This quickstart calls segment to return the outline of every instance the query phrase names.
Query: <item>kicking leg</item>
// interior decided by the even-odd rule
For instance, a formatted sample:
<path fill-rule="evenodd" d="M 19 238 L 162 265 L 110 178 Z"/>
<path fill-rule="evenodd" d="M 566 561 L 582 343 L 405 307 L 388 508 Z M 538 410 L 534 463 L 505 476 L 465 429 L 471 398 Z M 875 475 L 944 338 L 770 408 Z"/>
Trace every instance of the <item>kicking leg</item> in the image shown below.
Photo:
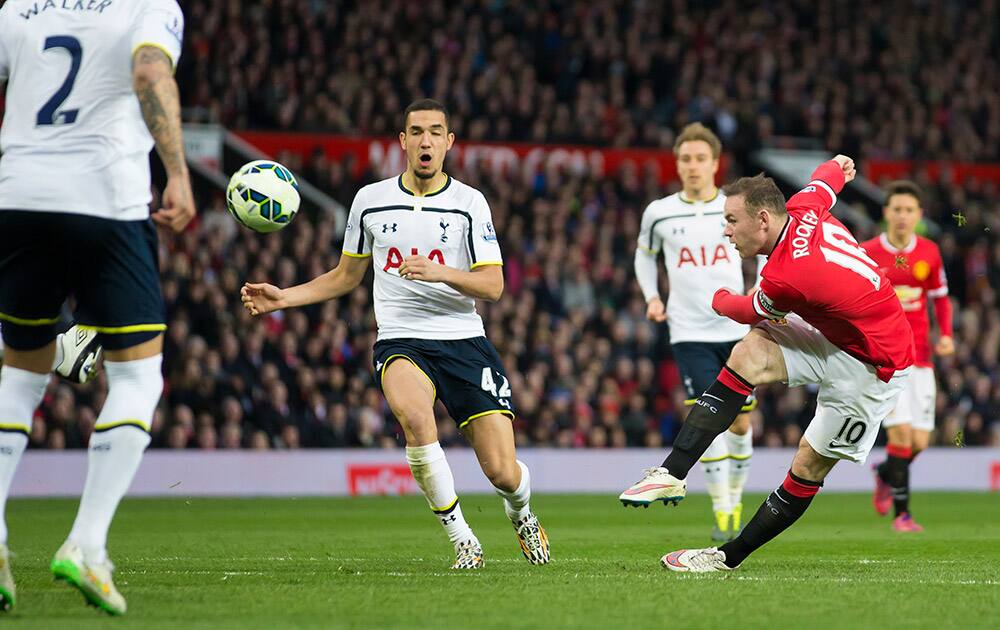
<path fill-rule="evenodd" d="M 467 425 L 464 430 L 477 455 L 482 470 L 503 500 L 505 512 L 515 528 L 524 555 L 531 564 L 546 564 L 550 557 L 550 549 L 546 533 L 530 509 L 530 472 L 526 465 L 516 459 L 514 436 L 510 418 L 497 412 L 489 415 L 477 418 Z"/>
<path fill-rule="evenodd" d="M 452 568 L 479 568 L 483 566 L 483 556 L 481 546 L 465 519 L 455 490 L 453 474 L 438 440 L 433 408 L 436 395 L 435 387 L 428 376 L 406 357 L 398 357 L 383 368 L 382 385 L 386 399 L 395 417 L 399 420 L 405 434 L 407 462 L 432 511 L 439 520 L 456 551 L 457 559 Z"/>
<path fill-rule="evenodd" d="M 698 398 L 676 438 L 672 450 L 660 467 L 646 470 L 646 476 L 619 496 L 624 505 L 648 505 L 654 501 L 677 502 L 686 495 L 686 477 L 690 469 L 702 456 L 715 437 L 731 426 L 755 385 L 787 380 L 787 371 L 780 347 L 763 329 L 755 328 L 735 346 L 727 363 L 712 386 Z"/>

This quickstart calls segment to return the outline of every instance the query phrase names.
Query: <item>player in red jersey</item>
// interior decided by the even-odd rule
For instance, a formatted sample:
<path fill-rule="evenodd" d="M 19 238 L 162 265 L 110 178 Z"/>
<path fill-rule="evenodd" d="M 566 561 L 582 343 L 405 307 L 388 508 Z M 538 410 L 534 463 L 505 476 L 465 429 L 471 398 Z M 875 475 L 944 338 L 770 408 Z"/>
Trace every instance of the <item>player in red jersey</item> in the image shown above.
<path fill-rule="evenodd" d="M 909 381 L 894 410 L 883 423 L 888 437 L 887 459 L 876 467 L 876 489 L 872 500 L 879 515 L 887 514 L 891 505 L 895 510 L 893 530 L 903 532 L 918 532 L 924 529 L 912 519 L 909 510 L 909 466 L 915 456 L 927 447 L 934 424 L 936 389 L 931 353 L 928 299 L 932 300 L 940 335 L 933 349 L 940 357 L 954 353 L 952 334 L 952 310 L 948 295 L 948 287 L 938 247 L 932 241 L 916 235 L 915 230 L 922 216 L 921 192 L 915 183 L 900 180 L 886 187 L 886 202 L 883 210 L 886 223 L 886 233 L 861 244 L 891 282 L 912 329 L 915 351 L 915 365 Z"/>
<path fill-rule="evenodd" d="M 819 384 L 816 415 L 808 425 L 784 482 L 765 501 L 738 537 L 718 548 L 680 550 L 665 555 L 660 562 L 669 570 L 697 572 L 722 571 L 737 568 L 747 556 L 790 526 L 804 513 L 829 472 L 840 458 L 862 463 L 875 442 L 879 425 L 895 406 L 914 361 L 909 325 L 890 283 L 845 227 L 830 212 L 842 187 L 856 176 L 853 159 L 840 155 L 816 168 L 809 184 L 786 202 L 772 179 L 761 176 L 740 179 L 726 188 L 725 233 L 743 258 L 768 255 L 759 289 L 748 297 L 728 289 L 717 290 L 712 305 L 718 313 L 755 327 L 734 349 L 715 383 L 699 397 L 661 467 L 650 470 L 636 486 L 661 488 L 664 501 L 678 501 L 686 492 L 685 476 L 716 435 L 728 427 L 755 385 L 776 382 Z"/>

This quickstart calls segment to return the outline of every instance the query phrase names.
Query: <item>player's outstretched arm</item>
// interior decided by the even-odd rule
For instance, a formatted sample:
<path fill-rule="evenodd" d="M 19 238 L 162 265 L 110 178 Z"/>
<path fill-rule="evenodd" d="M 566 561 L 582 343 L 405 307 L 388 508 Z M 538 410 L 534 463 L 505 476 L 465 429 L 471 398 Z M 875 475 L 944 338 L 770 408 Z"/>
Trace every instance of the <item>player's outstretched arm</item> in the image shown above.
<path fill-rule="evenodd" d="M 370 263 L 370 258 L 357 258 L 342 256 L 338 266 L 328 272 L 305 283 L 282 289 L 268 283 L 246 283 L 241 289 L 241 301 L 250 314 L 255 316 L 282 309 L 316 303 L 342 296 L 357 287 L 362 281 Z"/>
<path fill-rule="evenodd" d="M 152 215 L 153 220 L 178 232 L 182 231 L 196 214 L 189 174 L 184 154 L 181 124 L 179 91 L 173 76 L 173 65 L 171 59 L 160 48 L 150 45 L 142 45 L 133 54 L 133 88 L 139 101 L 143 119 L 153 138 L 159 155 L 167 173 L 168 181 L 162 196 L 162 209 Z"/>
<path fill-rule="evenodd" d="M 496 301 L 501 297 L 504 287 L 502 268 L 499 264 L 488 264 L 467 272 L 434 262 L 421 255 L 411 255 L 405 259 L 399 270 L 400 277 L 428 282 L 443 282 L 463 294 L 478 299 Z"/>

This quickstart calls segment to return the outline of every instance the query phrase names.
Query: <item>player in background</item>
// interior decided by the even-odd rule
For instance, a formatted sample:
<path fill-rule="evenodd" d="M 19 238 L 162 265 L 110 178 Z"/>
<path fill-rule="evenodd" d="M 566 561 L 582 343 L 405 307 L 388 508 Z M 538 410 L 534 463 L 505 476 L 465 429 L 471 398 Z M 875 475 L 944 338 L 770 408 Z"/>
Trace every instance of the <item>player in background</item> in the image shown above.
<path fill-rule="evenodd" d="M 668 322 L 672 349 L 687 393 L 686 405 L 691 406 L 714 381 L 736 343 L 749 332 L 750 327 L 718 315 L 710 308 L 714 290 L 724 286 L 742 287 L 744 282 L 742 259 L 723 234 L 725 197 L 713 182 L 720 165 L 721 142 L 713 132 L 698 122 L 686 126 L 677 137 L 674 147 L 682 191 L 652 202 L 644 211 L 634 261 L 635 274 L 647 303 L 647 318 L 655 322 Z M 713 540 L 727 541 L 740 531 L 742 516 L 742 493 L 748 475 L 753 446 L 749 414 L 740 413 L 728 430 L 716 437 L 701 458 L 714 515 Z M 661 250 L 669 281 L 670 293 L 666 308 L 658 290 L 656 259 Z M 630 488 L 619 499 L 626 505 L 649 505 L 650 501 L 644 492 L 634 493 Z M 757 404 L 751 397 L 741 411 L 750 412 Z"/>
<path fill-rule="evenodd" d="M 838 193 L 856 174 L 852 159 L 840 155 L 816 168 L 808 185 L 786 201 L 773 180 L 762 175 L 741 179 L 724 188 L 726 233 L 743 258 L 768 255 L 759 288 L 749 297 L 725 288 L 717 290 L 712 303 L 716 312 L 755 327 L 735 347 L 717 379 L 697 400 L 662 466 L 652 470 L 632 488 L 656 488 L 651 500 L 677 501 L 686 494 L 685 476 L 718 434 L 729 427 L 755 385 L 783 381 L 791 387 L 813 382 L 819 385 L 816 413 L 804 434 L 784 482 L 764 502 L 737 537 L 717 548 L 675 550 L 661 558 L 662 565 L 670 570 L 688 572 L 724 571 L 737 568 L 750 554 L 789 527 L 805 512 L 830 470 L 841 459 L 863 463 L 874 443 L 881 423 L 888 416 L 905 387 L 914 358 L 907 320 L 889 282 L 845 227 L 830 212 Z"/>
<path fill-rule="evenodd" d="M 898 532 L 918 532 L 924 529 L 912 519 L 909 508 L 909 467 L 916 455 L 927 447 L 934 427 L 936 388 L 931 352 L 928 298 L 932 299 L 940 335 L 933 351 L 941 357 L 954 353 L 952 334 L 952 310 L 948 295 L 948 287 L 939 249 L 935 243 L 916 234 L 916 229 L 922 217 L 921 192 L 918 186 L 910 181 L 899 181 L 888 184 L 883 212 L 886 223 L 886 232 L 861 244 L 892 284 L 912 329 L 915 351 L 915 366 L 906 389 L 900 397 L 896 407 L 883 423 L 888 437 L 887 459 L 876 467 L 876 488 L 873 499 L 876 511 L 884 517 L 893 506 L 896 514 L 891 527 Z"/>
<path fill-rule="evenodd" d="M 47 3 L 10 0 L 0 7 L 0 82 L 7 81 L 5 113 L 0 138 L 0 317 L 6 354 L 0 376 L 0 505 L 4 507 L 16 467 L 28 441 L 33 414 L 43 397 L 56 354 L 56 327 L 63 302 L 72 293 L 76 300 L 75 319 L 81 330 L 95 331 L 103 352 L 109 390 L 89 443 L 88 470 L 79 510 L 69 536 L 52 559 L 51 572 L 80 590 L 88 602 L 112 614 L 124 614 L 127 604 L 114 585 L 106 544 L 110 522 L 135 473 L 150 438 L 148 431 L 163 387 L 161 368 L 165 311 L 159 283 L 156 230 L 150 220 L 150 183 L 149 152 L 155 144 L 168 175 L 160 210 L 153 214 L 154 222 L 180 232 L 196 214 L 183 149 L 178 90 L 172 74 L 181 51 L 183 14 L 174 0 L 135 0 L 131 2 Z M 14 605 L 16 594 L 10 570 L 5 520 L 0 517 L 0 598 L 5 609 Z"/>
<path fill-rule="evenodd" d="M 405 173 L 367 186 L 357 192 L 348 219 L 341 258 L 336 268 L 306 283 L 281 289 L 269 284 L 246 284 L 241 291 L 243 303 L 252 315 L 325 301 L 345 295 L 360 284 L 368 268 L 374 263 L 374 305 L 379 334 L 373 351 L 376 379 L 405 434 L 407 461 L 415 479 L 456 550 L 454 569 L 474 569 L 484 566 L 482 547 L 462 514 L 452 474 L 438 439 L 433 406 L 440 398 L 476 452 L 482 469 L 502 499 L 506 514 L 512 522 L 523 553 L 531 564 L 546 564 L 549 559 L 549 540 L 530 508 L 530 477 L 528 468 L 516 459 L 510 384 L 498 354 L 486 338 L 482 320 L 476 310 L 475 299 L 498 301 L 503 291 L 502 257 L 488 204 L 481 192 L 450 177 L 441 169 L 454 140 L 445 106 L 435 100 L 421 99 L 407 106 L 398 140 L 408 159 Z"/>

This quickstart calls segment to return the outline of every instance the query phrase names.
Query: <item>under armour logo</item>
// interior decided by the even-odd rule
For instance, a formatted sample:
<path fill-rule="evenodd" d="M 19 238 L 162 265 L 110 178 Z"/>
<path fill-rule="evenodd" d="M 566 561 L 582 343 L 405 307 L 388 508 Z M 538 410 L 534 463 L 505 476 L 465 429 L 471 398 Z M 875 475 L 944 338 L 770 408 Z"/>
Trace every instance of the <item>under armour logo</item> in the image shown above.
<path fill-rule="evenodd" d="M 381 370 L 383 364 L 381 361 L 377 361 L 375 365 L 375 371 L 378 372 Z"/>
<path fill-rule="evenodd" d="M 676 227 L 672 228 L 672 235 L 682 234 L 681 235 L 685 234 L 686 227 Z"/>
<path fill-rule="evenodd" d="M 382 234 L 386 233 L 391 230 L 393 233 L 397 232 L 397 223 L 393 223 L 391 226 L 387 224 L 383 224 L 382 227 Z"/>
<path fill-rule="evenodd" d="M 455 522 L 457 520 L 455 515 L 454 514 L 451 514 L 441 517 L 441 520 L 442 524 L 446 525 L 449 523 Z"/>
<path fill-rule="evenodd" d="M 442 234 L 440 237 L 441 242 L 447 242 L 448 238 L 446 231 L 450 224 L 446 223 L 442 219 L 439 224 L 442 230 Z"/>

